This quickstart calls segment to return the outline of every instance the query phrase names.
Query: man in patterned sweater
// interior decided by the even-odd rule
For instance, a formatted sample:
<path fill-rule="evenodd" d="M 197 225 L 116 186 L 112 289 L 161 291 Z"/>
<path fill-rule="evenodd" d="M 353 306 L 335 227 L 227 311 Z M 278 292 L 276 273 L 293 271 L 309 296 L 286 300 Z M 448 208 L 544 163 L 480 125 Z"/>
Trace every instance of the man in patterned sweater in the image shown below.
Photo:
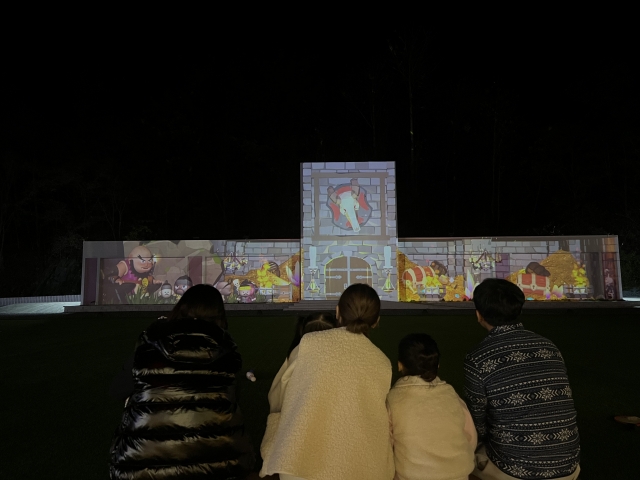
<path fill-rule="evenodd" d="M 580 450 L 575 408 L 563 358 L 557 347 L 549 340 L 524 328 L 518 319 L 525 300 L 523 292 L 513 283 L 498 279 L 486 279 L 473 291 L 478 323 L 490 332 L 465 358 L 465 388 L 469 406 L 478 434 L 479 447 L 476 451 L 476 467 L 473 474 L 482 480 L 535 479 L 551 479 L 572 480 L 577 478 L 579 473 Z"/>

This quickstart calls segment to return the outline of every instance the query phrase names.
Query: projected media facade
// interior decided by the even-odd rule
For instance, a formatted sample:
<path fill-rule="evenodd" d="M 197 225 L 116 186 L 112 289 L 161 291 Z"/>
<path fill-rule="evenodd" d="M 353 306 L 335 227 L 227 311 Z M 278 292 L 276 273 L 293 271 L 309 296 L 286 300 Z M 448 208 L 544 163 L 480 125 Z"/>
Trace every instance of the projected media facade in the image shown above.
<path fill-rule="evenodd" d="M 300 299 L 300 241 L 271 240 L 259 241 L 193 240 L 165 241 L 84 242 L 83 304 L 175 304 L 191 285 L 204 283 L 213 285 L 220 291 L 226 303 L 262 303 L 295 302 Z"/>
<path fill-rule="evenodd" d="M 302 163 L 302 242 L 305 285 L 301 295 L 305 299 L 337 299 L 348 285 L 355 283 L 367 283 L 377 290 L 381 299 L 397 301 L 397 246 L 395 162 L 337 162 L 333 163 Z"/>
<path fill-rule="evenodd" d="M 178 240 L 107 242 L 84 242 L 82 304 L 174 304 L 190 286 L 201 283 L 213 284 L 221 293 L 226 303 L 283 303 L 304 300 L 336 300 L 348 286 L 354 283 L 366 283 L 375 288 L 382 300 L 408 302 L 441 301 L 470 301 L 473 297 L 473 290 L 484 278 L 504 278 L 520 286 L 528 300 L 555 301 L 559 300 L 620 299 L 622 294 L 617 236 L 449 238 L 398 238 L 396 199 L 396 171 L 394 162 L 322 162 L 301 164 L 301 240 Z"/>

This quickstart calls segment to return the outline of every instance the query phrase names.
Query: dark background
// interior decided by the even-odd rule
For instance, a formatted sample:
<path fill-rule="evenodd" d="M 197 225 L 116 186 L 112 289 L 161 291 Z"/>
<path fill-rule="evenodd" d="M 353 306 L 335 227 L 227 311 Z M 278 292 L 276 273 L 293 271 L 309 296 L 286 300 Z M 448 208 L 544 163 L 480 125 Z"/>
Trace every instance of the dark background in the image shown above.
<path fill-rule="evenodd" d="M 199 40 L 180 38 L 169 30 L 131 35 L 124 31 L 27 30 L 5 45 L 0 185 L 0 296 L 80 293 L 82 240 L 219 239 L 300 238 L 299 179 L 301 161 L 396 161 L 400 237 L 607 234 L 620 235 L 624 289 L 640 286 L 640 200 L 636 192 L 640 167 L 640 134 L 636 39 L 624 29 L 574 20 L 556 25 L 540 22 L 483 25 L 377 28 L 368 24 L 338 28 L 331 26 L 229 26 Z"/>

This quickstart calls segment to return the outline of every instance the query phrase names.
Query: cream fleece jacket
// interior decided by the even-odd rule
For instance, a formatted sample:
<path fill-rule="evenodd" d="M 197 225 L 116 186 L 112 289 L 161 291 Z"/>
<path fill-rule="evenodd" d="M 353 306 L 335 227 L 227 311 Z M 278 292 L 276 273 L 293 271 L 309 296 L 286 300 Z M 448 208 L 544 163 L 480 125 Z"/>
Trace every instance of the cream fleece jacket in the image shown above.
<path fill-rule="evenodd" d="M 264 461 L 260 476 L 283 473 L 311 480 L 392 480 L 394 473 L 393 457 L 389 427 L 389 420 L 385 402 L 391 380 L 391 367 L 389 359 L 363 335 L 350 333 L 344 327 L 304 335 L 301 341 L 295 366 L 287 385 L 280 413 L 271 413 L 268 418 L 267 427 L 261 448 Z"/>
<path fill-rule="evenodd" d="M 471 417 L 466 405 L 451 386 L 437 377 L 431 382 L 427 382 L 418 376 L 406 376 L 399 379 L 388 394 L 387 401 L 391 423 L 396 474 L 395 480 L 450 480 L 467 479 L 474 468 L 474 453 L 477 442 L 477 434 Z"/>
<path fill-rule="evenodd" d="M 299 346 L 296 346 L 291 352 L 284 362 L 274 379 L 268 395 L 268 399 L 270 407 L 270 413 L 279 413 L 282 409 L 282 405 L 290 378 L 294 371 L 299 350 Z"/>

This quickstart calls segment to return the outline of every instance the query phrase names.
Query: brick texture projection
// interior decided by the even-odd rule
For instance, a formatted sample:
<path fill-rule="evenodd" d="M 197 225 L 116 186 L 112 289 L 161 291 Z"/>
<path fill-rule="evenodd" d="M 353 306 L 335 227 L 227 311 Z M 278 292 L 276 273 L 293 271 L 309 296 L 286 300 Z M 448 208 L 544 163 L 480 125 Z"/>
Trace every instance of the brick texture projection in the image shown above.
<path fill-rule="evenodd" d="M 355 283 L 366 283 L 374 287 L 383 300 L 398 301 L 397 284 L 397 244 L 395 162 L 336 162 L 332 163 L 303 163 L 301 169 L 302 203 L 302 243 L 304 258 L 304 275 L 305 283 L 302 295 L 304 299 L 337 299 L 348 285 Z"/>
<path fill-rule="evenodd" d="M 399 238 L 396 211 L 396 171 L 394 162 L 328 162 L 301 164 L 301 240 L 207 240 L 96 242 L 84 242 L 82 296 L 83 304 L 174 304 L 191 285 L 206 283 L 217 287 L 227 303 L 263 303 L 337 299 L 350 283 L 365 283 L 374 287 L 383 301 L 470 301 L 476 284 L 489 277 L 504 278 L 518 285 L 529 300 L 553 301 L 598 299 L 615 300 L 622 297 L 617 236 L 446 238 Z"/>

